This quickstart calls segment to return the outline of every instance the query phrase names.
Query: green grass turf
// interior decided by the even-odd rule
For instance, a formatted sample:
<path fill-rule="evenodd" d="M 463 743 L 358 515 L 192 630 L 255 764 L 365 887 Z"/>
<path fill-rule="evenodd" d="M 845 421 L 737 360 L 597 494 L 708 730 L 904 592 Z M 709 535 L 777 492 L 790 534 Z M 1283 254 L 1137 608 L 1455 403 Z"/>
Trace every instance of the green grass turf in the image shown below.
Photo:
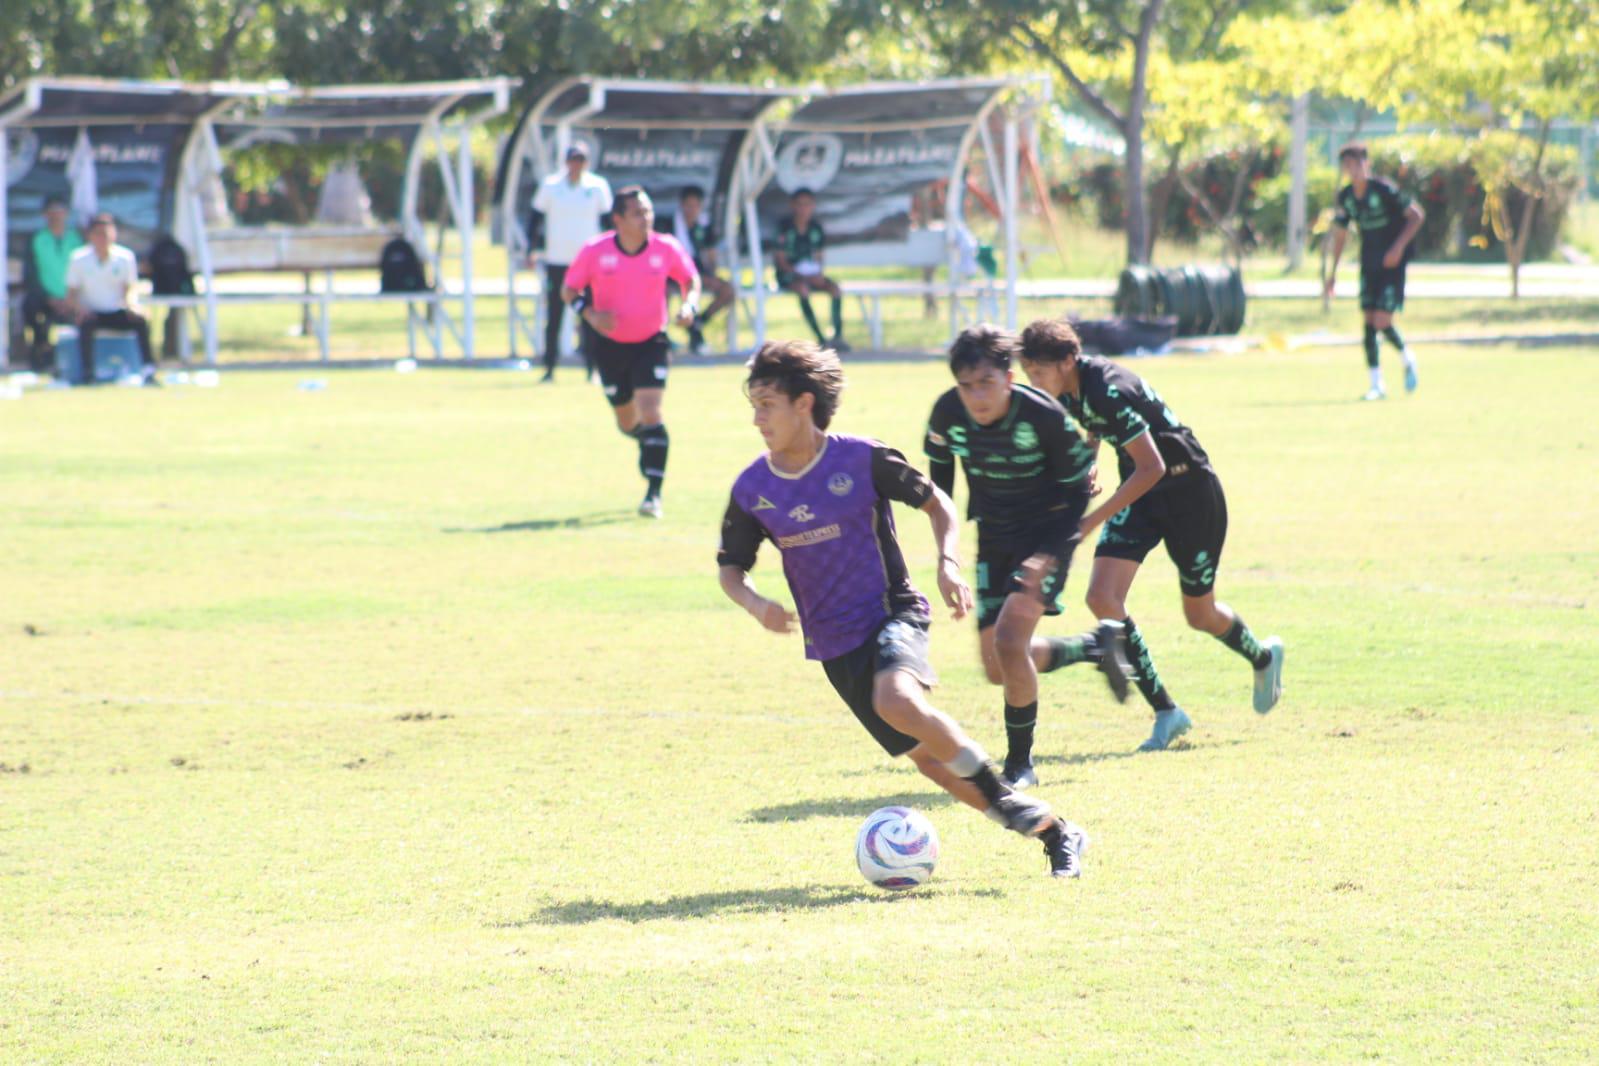
<path fill-rule="evenodd" d="M 1228 487 L 1232 524 L 1219 590 L 1259 632 L 1287 639 L 1287 694 L 1269 718 L 1249 711 L 1249 671 L 1236 656 L 1183 626 L 1171 564 L 1152 558 L 1131 599 L 1169 686 L 1197 722 L 1179 751 L 1134 757 L 1148 715 L 1112 704 L 1086 667 L 1044 678 L 1039 792 L 1094 834 L 1083 881 L 1051 882 L 1038 847 L 1002 832 L 877 751 L 793 640 L 768 635 L 719 595 L 712 560 L 727 485 L 758 448 L 732 366 L 681 368 L 667 396 L 673 444 L 665 521 L 637 520 L 635 452 L 576 374 L 547 389 L 525 375 L 453 372 L 331 374 L 326 392 L 299 392 L 293 375 L 225 374 L 221 388 L 31 393 L 0 416 L 0 1062 L 1036 1061 L 1585 1060 L 1599 1044 L 1599 717 L 1598 364 L 1591 350 L 1426 351 L 1421 393 L 1366 406 L 1358 351 L 1161 359 L 1135 364 L 1198 431 Z M 900 899 L 866 888 L 851 861 L 858 820 L 889 801 L 926 810 L 942 834 L 944 857 L 931 885 Z M 932 362 L 855 364 L 838 426 L 917 450 L 921 420 L 947 378 Z M 970 628 L 940 620 L 933 630 L 939 701 L 996 753 L 1004 746 L 999 693 L 982 682 Z M 933 552 L 923 517 L 898 513 L 917 579 L 929 588 Z M 1055 631 L 1083 629 L 1084 552 Z M 755 578 L 781 594 L 781 574 L 768 551 Z"/>

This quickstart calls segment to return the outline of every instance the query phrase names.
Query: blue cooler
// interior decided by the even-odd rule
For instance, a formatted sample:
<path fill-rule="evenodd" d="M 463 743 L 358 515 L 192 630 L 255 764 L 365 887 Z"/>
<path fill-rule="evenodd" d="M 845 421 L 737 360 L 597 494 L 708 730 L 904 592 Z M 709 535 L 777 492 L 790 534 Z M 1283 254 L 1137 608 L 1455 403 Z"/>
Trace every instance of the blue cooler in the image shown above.
<path fill-rule="evenodd" d="M 143 368 L 136 336 L 133 332 L 105 329 L 97 332 L 95 342 L 95 383 L 113 383 L 125 377 L 140 375 Z M 58 380 L 75 384 L 89 384 L 83 378 L 83 361 L 78 332 L 74 326 L 61 326 L 56 329 L 55 354 L 56 376 Z"/>

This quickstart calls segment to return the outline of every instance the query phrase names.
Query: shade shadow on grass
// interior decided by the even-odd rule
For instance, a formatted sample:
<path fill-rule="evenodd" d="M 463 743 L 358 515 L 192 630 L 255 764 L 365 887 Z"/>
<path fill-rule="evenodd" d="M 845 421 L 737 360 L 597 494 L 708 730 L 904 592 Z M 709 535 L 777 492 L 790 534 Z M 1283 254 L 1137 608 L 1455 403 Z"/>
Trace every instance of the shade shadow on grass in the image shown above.
<path fill-rule="evenodd" d="M 633 510 L 615 510 L 560 518 L 530 520 L 519 522 L 511 522 L 489 527 L 446 527 L 441 532 L 453 534 L 461 533 L 490 534 L 524 532 L 540 532 L 554 530 L 587 528 L 618 523 L 636 517 Z"/>
<path fill-rule="evenodd" d="M 656 920 L 703 918 L 718 915 L 817 910 L 860 902 L 889 902 L 906 898 L 955 895 L 985 897 L 1001 897 L 1004 892 L 994 887 L 968 888 L 932 885 L 901 895 L 855 887 L 809 885 L 778 888 L 733 890 L 672 896 L 661 900 L 621 902 L 589 898 L 547 905 L 527 918 L 495 923 L 494 928 L 521 928 L 537 925 L 578 925 L 607 920 L 619 920 L 634 923 Z"/>
<path fill-rule="evenodd" d="M 751 811 L 744 820 L 756 822 L 785 822 L 821 817 L 864 817 L 883 806 L 902 806 L 914 808 L 946 807 L 954 803 L 953 798 L 946 793 L 932 791 L 863 798 L 857 797 L 808 800 L 759 808 Z"/>

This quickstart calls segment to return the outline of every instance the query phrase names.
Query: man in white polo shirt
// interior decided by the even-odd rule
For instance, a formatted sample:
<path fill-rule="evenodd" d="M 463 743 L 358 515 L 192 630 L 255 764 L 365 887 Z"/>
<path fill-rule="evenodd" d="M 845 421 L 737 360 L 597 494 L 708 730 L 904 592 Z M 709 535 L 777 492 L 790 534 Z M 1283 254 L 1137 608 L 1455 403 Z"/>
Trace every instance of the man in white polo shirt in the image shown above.
<path fill-rule="evenodd" d="M 116 243 L 117 230 L 113 215 L 103 213 L 93 216 L 88 232 L 88 245 L 77 250 L 69 261 L 66 274 L 67 299 L 78 328 L 84 383 L 94 383 L 95 335 L 98 329 L 128 330 L 135 333 L 140 351 L 146 385 L 157 385 L 147 319 L 134 308 L 135 288 L 138 282 L 137 261 L 131 250 Z"/>
<path fill-rule="evenodd" d="M 566 271 L 583 245 L 600 234 L 602 218 L 612 210 L 612 191 L 605 180 L 587 170 L 588 152 L 581 143 L 573 143 L 565 152 L 565 170 L 544 178 L 535 194 L 531 206 L 544 217 L 544 251 L 546 318 L 543 382 L 553 382 L 555 367 L 560 354 L 561 328 L 565 305 L 561 297 Z M 588 327 L 580 323 L 580 346 L 589 375 L 593 374 L 593 357 L 587 335 Z"/>

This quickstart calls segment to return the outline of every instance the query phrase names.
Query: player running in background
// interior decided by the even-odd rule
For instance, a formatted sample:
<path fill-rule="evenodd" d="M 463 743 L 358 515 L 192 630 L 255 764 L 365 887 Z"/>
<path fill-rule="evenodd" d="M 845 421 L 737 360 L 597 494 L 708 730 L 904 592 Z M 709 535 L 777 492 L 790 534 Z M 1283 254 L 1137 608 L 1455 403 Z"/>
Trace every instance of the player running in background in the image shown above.
<path fill-rule="evenodd" d="M 1080 659 L 1067 639 L 1034 636 L 1041 617 L 1061 614 L 1059 601 L 1090 494 L 1094 453 L 1076 424 L 1053 397 L 1014 381 L 1013 359 L 1021 354 L 1020 340 L 1013 332 L 985 323 L 962 331 L 949 350 L 949 366 L 958 386 L 941 395 L 932 408 L 924 446 L 933 483 L 947 496 L 953 493 L 956 457 L 961 460 L 968 484 L 968 516 L 978 524 L 977 577 L 977 623 L 982 661 L 989 681 L 1004 688 L 1004 719 L 1009 743 L 1002 776 L 1018 790 L 1038 783 L 1030 755 L 1038 712 L 1038 675 Z M 1129 671 L 1119 623 L 1106 620 L 1089 638 L 1097 649 L 1110 649 L 1098 659 L 1119 702 L 1127 698 Z"/>
<path fill-rule="evenodd" d="M 1392 182 L 1372 174 L 1365 144 L 1354 143 L 1344 146 L 1339 153 L 1340 166 L 1351 182 L 1338 192 L 1331 265 L 1325 285 L 1326 295 L 1333 296 L 1337 269 L 1352 220 L 1361 230 L 1360 304 L 1364 322 L 1363 341 L 1369 375 L 1369 389 L 1362 399 L 1370 401 L 1386 398 L 1379 357 L 1379 332 L 1396 347 L 1404 364 L 1406 392 L 1414 392 L 1419 384 L 1415 361 L 1392 321 L 1403 308 L 1406 270 L 1411 243 L 1424 222 L 1424 210 Z"/>
<path fill-rule="evenodd" d="M 1079 339 L 1069 322 L 1045 320 L 1032 323 L 1022 334 L 1022 365 L 1033 385 L 1055 396 L 1089 433 L 1116 446 L 1121 481 L 1114 494 L 1082 519 L 1083 537 L 1102 525 L 1086 603 L 1098 618 L 1121 619 L 1138 687 L 1155 712 L 1155 729 L 1139 750 L 1162 750 L 1192 725 L 1161 682 L 1140 629 L 1127 614 L 1126 599 L 1142 561 L 1161 540 L 1178 571 L 1185 619 L 1192 628 L 1211 634 L 1250 663 L 1254 671 L 1253 707 L 1261 715 L 1270 711 L 1280 698 L 1284 648 L 1278 636 L 1259 643 L 1239 616 L 1215 596 L 1214 585 L 1227 527 L 1226 503 L 1221 484 L 1197 438 L 1138 376 L 1106 359 L 1082 355 Z M 1097 653 L 1085 636 L 1081 655 L 1090 661 Z"/>
<path fill-rule="evenodd" d="M 797 294 L 803 316 L 820 343 L 846 353 L 849 349 L 842 339 L 842 291 L 839 285 L 824 273 L 823 257 L 826 238 L 822 225 L 815 217 L 816 197 L 810 189 L 800 188 L 791 195 L 791 215 L 781 222 L 774 256 L 777 282 L 780 289 Z M 825 338 L 808 297 L 813 291 L 826 292 L 831 298 L 832 337 Z"/>
<path fill-rule="evenodd" d="M 639 443 L 639 470 L 648 483 L 638 514 L 657 519 L 663 515 L 661 496 L 669 445 L 662 409 L 669 364 L 668 340 L 664 331 L 668 321 L 667 281 L 676 281 L 683 294 L 676 322 L 684 327 L 693 324 L 701 285 L 691 258 L 674 238 L 653 232 L 653 206 L 640 186 L 627 186 L 615 194 L 611 213 L 615 229 L 585 243 L 566 272 L 562 296 L 595 331 L 594 356 L 605 394 L 612 407 L 619 429 Z M 592 305 L 581 296 L 585 287 L 593 291 Z"/>
<path fill-rule="evenodd" d="M 1081 829 L 1053 815 L 1045 803 L 1010 789 L 979 746 L 950 717 L 929 704 L 928 692 L 936 680 L 928 660 L 929 603 L 911 584 L 897 539 L 889 501 L 896 500 L 928 514 L 939 554 L 938 585 L 957 620 L 971 608 L 971 591 L 961 577 L 957 553 L 959 523 L 950 499 L 897 452 L 876 441 L 826 432 L 845 382 L 837 353 L 807 342 L 771 342 L 751 358 L 746 388 L 757 426 L 769 450 L 737 476 L 724 517 L 718 563 L 722 591 L 770 631 L 785 634 L 802 627 L 807 658 L 820 661 L 830 682 L 868 732 L 893 757 L 907 755 L 922 773 L 959 800 L 979 810 L 1004 827 L 1042 840 L 1054 877 L 1077 877 L 1086 838 Z M 797 614 L 758 593 L 748 576 L 763 538 L 778 548 Z"/>

